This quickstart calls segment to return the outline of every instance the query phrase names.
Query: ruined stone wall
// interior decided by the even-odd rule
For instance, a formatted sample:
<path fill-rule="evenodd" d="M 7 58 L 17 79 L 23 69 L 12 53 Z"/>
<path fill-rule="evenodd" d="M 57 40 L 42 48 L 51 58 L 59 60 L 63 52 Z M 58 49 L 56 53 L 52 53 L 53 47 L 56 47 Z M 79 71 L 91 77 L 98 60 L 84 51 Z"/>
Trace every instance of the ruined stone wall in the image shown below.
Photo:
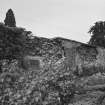
<path fill-rule="evenodd" d="M 59 42 L 61 42 L 60 46 L 62 50 L 64 51 L 60 50 L 56 53 L 53 53 L 53 54 L 50 58 L 48 57 L 44 57 L 49 60 L 45 62 L 46 61 L 41 58 L 42 57 L 32 56 L 26 56 L 24 59 L 25 64 L 26 68 L 39 69 L 40 69 L 41 66 L 42 68 L 44 64 L 45 68 L 47 67 L 45 66 L 46 64 L 49 68 L 49 64 L 50 66 L 53 62 L 53 64 L 59 60 L 60 59 L 64 57 L 65 59 L 65 63 L 67 68 L 68 68 L 74 72 L 78 72 L 78 75 L 82 73 L 85 74 L 97 72 L 105 70 L 105 49 L 98 47 L 91 46 L 87 44 L 82 43 L 70 40 L 61 38 L 58 38 Z M 50 51 L 52 52 L 52 50 Z M 47 52 L 46 53 L 47 55 Z M 84 72 L 86 73 L 83 73 Z"/>
<path fill-rule="evenodd" d="M 89 46 L 89 45 L 73 41 L 69 40 L 70 41 L 66 40 L 64 40 L 63 39 L 62 44 L 64 48 L 65 55 L 67 63 L 66 63 L 72 71 L 78 71 L 78 75 L 84 72 L 86 73 L 83 73 L 88 75 L 88 73 L 90 74 L 92 73 L 101 71 L 101 72 L 105 70 L 105 49 L 98 47 Z"/>

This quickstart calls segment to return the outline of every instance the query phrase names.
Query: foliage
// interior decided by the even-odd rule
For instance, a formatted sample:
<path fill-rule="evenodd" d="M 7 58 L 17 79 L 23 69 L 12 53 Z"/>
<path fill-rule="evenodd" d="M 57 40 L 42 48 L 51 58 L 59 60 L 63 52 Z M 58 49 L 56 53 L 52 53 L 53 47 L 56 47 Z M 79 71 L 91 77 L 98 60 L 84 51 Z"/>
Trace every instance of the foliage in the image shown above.
<path fill-rule="evenodd" d="M 97 22 L 94 24 L 95 25 L 91 27 L 89 31 L 90 34 L 92 34 L 89 42 L 90 45 L 100 46 L 105 48 L 105 21 L 100 21 L 98 22 Z"/>
<path fill-rule="evenodd" d="M 28 45 L 27 43 L 29 38 L 28 35 L 29 34 L 27 30 L 26 32 L 25 29 L 16 27 L 8 27 L 2 24 L 0 24 L 0 60 L 5 59 L 9 59 L 9 60 L 21 58 L 22 57 L 24 53 L 26 48 Z"/>
<path fill-rule="evenodd" d="M 12 10 L 13 9 L 9 9 L 6 14 L 6 17 L 4 21 L 5 25 L 11 27 L 16 27 L 16 23 L 14 14 Z"/>

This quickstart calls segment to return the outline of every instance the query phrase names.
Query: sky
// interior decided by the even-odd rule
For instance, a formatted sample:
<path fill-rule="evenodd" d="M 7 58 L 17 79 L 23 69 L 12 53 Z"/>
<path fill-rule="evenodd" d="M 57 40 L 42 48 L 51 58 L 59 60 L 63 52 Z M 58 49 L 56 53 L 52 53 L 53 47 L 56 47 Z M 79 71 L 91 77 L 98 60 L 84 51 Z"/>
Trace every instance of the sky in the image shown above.
<path fill-rule="evenodd" d="M 33 34 L 37 36 L 50 38 L 57 37 L 62 37 L 78 41 L 86 43 L 88 42 L 90 38 L 90 34 L 88 34 L 88 32 L 91 26 L 93 26 L 96 21 L 105 21 L 105 0 L 0 0 L 0 21 L 2 22 L 4 21 L 7 10 L 11 8 L 14 12 L 16 20 L 17 26 L 26 28 L 26 30 L 32 31 Z"/>

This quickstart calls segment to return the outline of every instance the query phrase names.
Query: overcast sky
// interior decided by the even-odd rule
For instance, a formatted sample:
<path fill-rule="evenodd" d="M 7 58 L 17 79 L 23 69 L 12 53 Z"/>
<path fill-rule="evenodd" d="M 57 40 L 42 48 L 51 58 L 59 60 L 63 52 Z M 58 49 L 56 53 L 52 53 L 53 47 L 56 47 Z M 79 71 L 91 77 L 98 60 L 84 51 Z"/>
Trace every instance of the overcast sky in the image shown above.
<path fill-rule="evenodd" d="M 91 26 L 97 21 L 105 21 L 105 0 L 0 0 L 0 21 L 4 22 L 3 21 L 6 13 L 9 8 L 13 9 L 14 13 L 16 18 L 17 26 L 20 26 L 32 31 L 35 35 L 39 36 L 50 37 L 48 38 L 60 36 L 71 39 L 83 42 L 88 42 L 89 38 L 90 35 L 87 33 L 90 27 Z"/>

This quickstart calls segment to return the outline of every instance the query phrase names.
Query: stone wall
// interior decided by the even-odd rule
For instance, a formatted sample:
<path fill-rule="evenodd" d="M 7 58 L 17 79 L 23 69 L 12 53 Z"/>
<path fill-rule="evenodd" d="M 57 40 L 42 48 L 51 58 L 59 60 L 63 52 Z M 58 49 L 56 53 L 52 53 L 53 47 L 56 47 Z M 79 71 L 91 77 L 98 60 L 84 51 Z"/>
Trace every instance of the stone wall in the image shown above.
<path fill-rule="evenodd" d="M 59 44 L 61 48 L 64 51 L 59 50 L 58 52 L 60 52 L 62 56 L 61 58 L 57 59 L 57 60 L 61 59 L 63 57 L 65 57 L 65 63 L 68 68 L 72 71 L 77 73 L 79 75 L 83 74 L 88 75 L 88 74 L 91 75 L 92 73 L 102 71 L 103 73 L 105 66 L 105 49 L 103 48 L 92 46 L 90 46 L 90 45 L 75 41 L 62 38 L 57 38 L 53 40 L 57 40 L 60 44 Z M 43 64 L 45 67 L 45 65 L 49 65 L 50 64 L 45 64 L 44 58 L 40 56 L 28 56 L 28 55 L 24 57 L 24 64 L 26 68 L 31 69 L 40 70 L 38 69 L 43 68 Z M 49 58 L 47 59 L 50 60 L 53 62 L 57 57 L 56 58 L 56 53 L 55 53 Z M 46 59 L 48 58 L 46 57 L 45 57 Z"/>
<path fill-rule="evenodd" d="M 67 65 L 70 69 L 71 70 L 74 72 L 76 71 L 78 75 L 89 75 L 87 74 L 91 75 L 93 73 L 102 71 L 100 72 L 104 72 L 105 68 L 105 49 L 100 47 L 90 46 L 90 45 L 78 42 L 66 39 L 61 39 L 63 48 L 64 48 L 64 51 L 66 59 L 66 63 Z"/>

